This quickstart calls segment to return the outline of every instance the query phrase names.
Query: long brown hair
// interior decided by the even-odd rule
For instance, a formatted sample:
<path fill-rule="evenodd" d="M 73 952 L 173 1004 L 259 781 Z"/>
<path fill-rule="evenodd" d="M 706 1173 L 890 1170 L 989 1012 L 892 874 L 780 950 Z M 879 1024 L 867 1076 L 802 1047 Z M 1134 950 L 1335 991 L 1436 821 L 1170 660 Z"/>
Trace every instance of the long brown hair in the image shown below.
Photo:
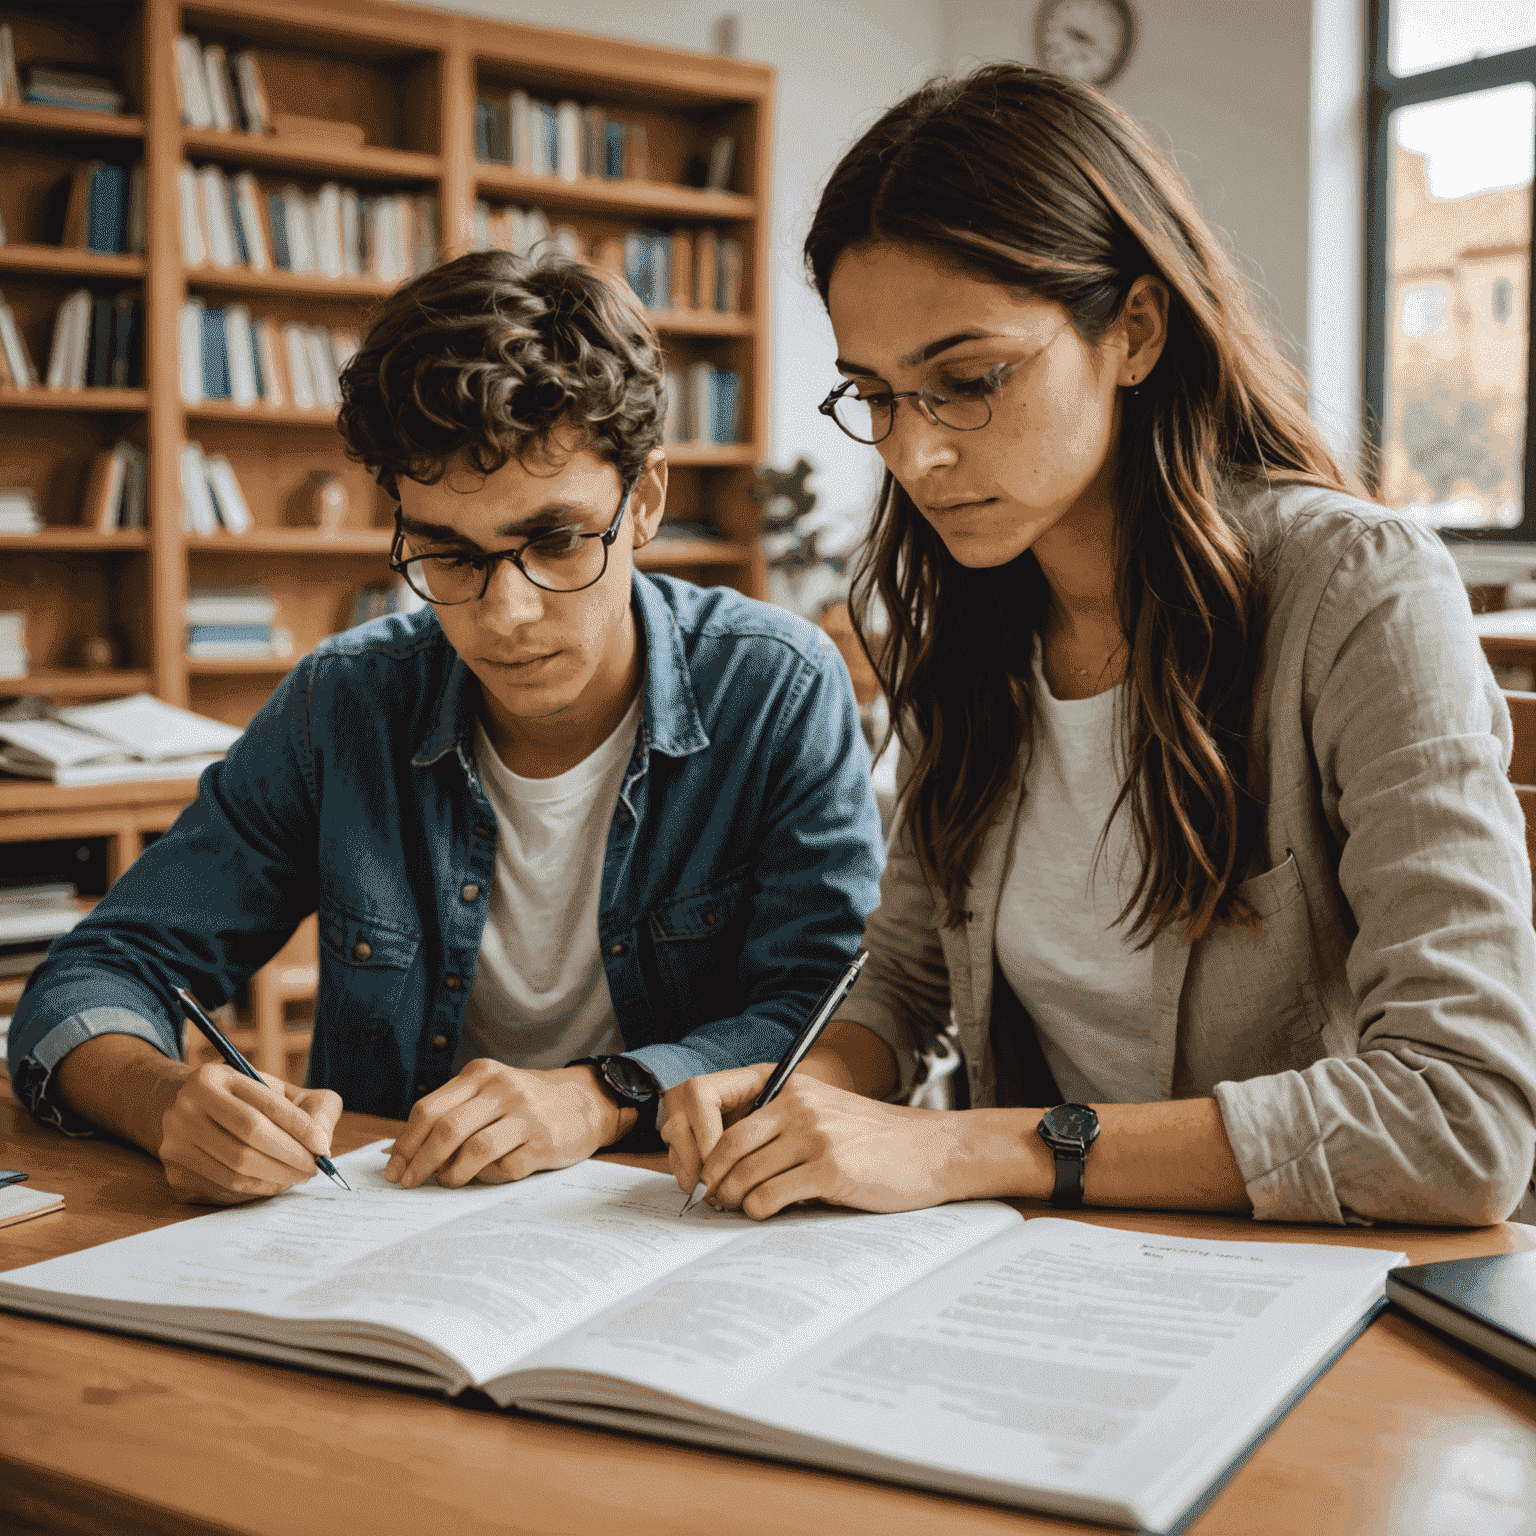
<path fill-rule="evenodd" d="M 1172 926 L 1192 940 L 1214 923 L 1252 919 L 1237 891 L 1260 844 L 1263 808 L 1249 782 L 1252 703 L 1265 630 L 1266 592 L 1243 531 L 1219 507 L 1220 493 L 1244 478 L 1297 480 L 1359 493 L 1308 417 L 1301 378 L 1276 352 L 1232 259 L 1207 227 L 1186 184 L 1133 121 L 1095 89 L 1050 71 L 994 64 L 956 81 L 933 81 L 889 110 L 844 157 L 825 188 L 804 252 L 824 303 L 837 259 L 850 248 L 886 241 L 919 249 L 949 265 L 1062 306 L 1085 344 L 1100 344 L 1139 275 L 1157 275 L 1170 291 L 1167 341 L 1158 365 L 1133 397 L 1123 392 L 1116 489 L 1116 602 L 1127 650 L 1126 778 L 1113 813 L 1128 805 L 1142 872 L 1120 918 L 1141 946 Z M 854 626 L 889 695 L 893 724 L 914 759 L 901 808 L 917 859 L 951 926 L 962 919 L 971 864 L 1016 778 L 1032 735 L 1031 649 L 1048 613 L 1049 587 L 1032 552 L 996 569 L 963 568 L 887 471 L 873 527 L 855 568 Z M 878 646 L 871 643 L 877 600 L 890 625 Z"/>

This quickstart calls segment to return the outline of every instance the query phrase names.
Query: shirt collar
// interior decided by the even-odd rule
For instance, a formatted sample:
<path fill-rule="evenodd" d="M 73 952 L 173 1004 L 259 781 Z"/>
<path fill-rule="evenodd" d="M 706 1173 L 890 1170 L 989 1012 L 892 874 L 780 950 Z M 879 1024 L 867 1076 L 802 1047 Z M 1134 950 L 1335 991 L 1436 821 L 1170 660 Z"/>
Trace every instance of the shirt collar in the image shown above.
<path fill-rule="evenodd" d="M 678 624 L 659 588 L 639 571 L 632 573 L 632 602 L 646 659 L 643 722 L 646 746 L 671 757 L 684 757 L 711 745 L 701 719 Z M 472 754 L 476 707 L 479 696 L 478 681 L 439 630 L 440 640 L 452 659 L 438 712 L 411 764 L 417 767 L 431 766 L 461 743 Z"/>

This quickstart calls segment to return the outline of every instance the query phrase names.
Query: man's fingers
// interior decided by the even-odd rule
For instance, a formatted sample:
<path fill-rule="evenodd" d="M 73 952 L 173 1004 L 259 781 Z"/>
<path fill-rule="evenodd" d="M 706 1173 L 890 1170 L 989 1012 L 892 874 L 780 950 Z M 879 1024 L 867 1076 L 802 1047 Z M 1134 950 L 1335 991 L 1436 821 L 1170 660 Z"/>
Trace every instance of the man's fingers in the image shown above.
<path fill-rule="evenodd" d="M 458 1105 L 439 1116 L 415 1154 L 405 1161 L 398 1180 L 402 1188 L 416 1187 L 437 1172 L 471 1136 L 499 1120 L 501 1112 L 495 1101 L 481 1095 Z M 391 1166 L 401 1159 L 399 1148 L 389 1161 Z"/>
<path fill-rule="evenodd" d="M 703 1159 L 698 1149 L 690 1117 L 682 1113 L 674 1114 L 669 1107 L 668 1118 L 661 1133 L 668 1145 L 670 1167 L 681 1189 L 690 1196 L 697 1182 Z"/>
<path fill-rule="evenodd" d="M 307 1178 L 315 1172 L 312 1155 L 304 1143 L 312 1130 L 308 1116 L 278 1092 L 234 1074 L 223 1085 L 224 1091 L 213 1095 L 199 1105 L 209 1122 L 239 1143 L 250 1147 L 274 1162 Z"/>
<path fill-rule="evenodd" d="M 309 1171 L 270 1156 L 211 1120 L 195 1136 L 177 1140 L 168 1148 L 162 1148 L 167 1160 L 205 1180 L 216 1188 L 246 1199 L 276 1194 L 309 1176 Z"/>
<path fill-rule="evenodd" d="M 490 1165 L 496 1164 L 527 1143 L 527 1129 L 520 1118 L 501 1118 L 487 1124 L 467 1137 L 437 1170 L 437 1182 L 448 1187 L 459 1187 L 472 1181 Z M 501 1179 L 487 1180 L 487 1182 L 504 1182 L 508 1178 L 520 1176 L 508 1173 Z"/>
<path fill-rule="evenodd" d="M 435 1128 L 441 1117 L 476 1095 L 476 1087 L 461 1074 L 417 1102 L 412 1109 L 405 1129 L 397 1135 L 392 1153 L 385 1170 L 385 1178 L 398 1181 Z"/>
<path fill-rule="evenodd" d="M 776 1138 L 782 1127 L 782 1117 L 777 1099 L 771 1104 L 743 1118 L 724 1132 L 706 1157 L 700 1173 L 713 1195 L 739 1161 Z"/>
<path fill-rule="evenodd" d="M 305 1139 L 305 1144 L 314 1155 L 329 1155 L 334 1131 L 343 1107 L 343 1101 L 335 1091 L 297 1088 L 292 1085 L 285 1085 L 288 1097 L 308 1116 L 311 1127 L 309 1135 Z"/>
<path fill-rule="evenodd" d="M 821 1163 L 800 1163 L 759 1184 L 748 1193 L 740 1207 L 752 1219 L 761 1221 L 796 1203 L 824 1197 L 822 1186 L 823 1169 Z"/>

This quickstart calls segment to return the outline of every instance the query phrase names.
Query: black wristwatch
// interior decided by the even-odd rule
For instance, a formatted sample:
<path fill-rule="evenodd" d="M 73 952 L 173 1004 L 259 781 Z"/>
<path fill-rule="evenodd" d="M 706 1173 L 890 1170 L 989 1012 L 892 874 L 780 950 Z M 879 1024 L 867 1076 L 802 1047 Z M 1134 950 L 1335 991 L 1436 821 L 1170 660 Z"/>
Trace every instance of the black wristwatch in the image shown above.
<path fill-rule="evenodd" d="M 1083 1201 L 1085 1165 L 1088 1151 L 1099 1135 L 1100 1125 L 1096 1112 L 1088 1105 L 1066 1102 L 1046 1112 L 1037 1125 L 1038 1135 L 1052 1151 L 1055 1161 L 1055 1181 L 1050 1203 L 1061 1208 L 1081 1208 Z"/>
<path fill-rule="evenodd" d="M 645 1067 L 631 1057 L 612 1054 L 583 1058 L 568 1064 L 573 1066 L 586 1064 L 594 1066 L 604 1087 L 620 1106 L 634 1107 L 638 1112 L 636 1124 L 622 1139 L 625 1144 L 633 1138 L 654 1136 L 657 1108 L 661 1094 L 659 1083 Z"/>

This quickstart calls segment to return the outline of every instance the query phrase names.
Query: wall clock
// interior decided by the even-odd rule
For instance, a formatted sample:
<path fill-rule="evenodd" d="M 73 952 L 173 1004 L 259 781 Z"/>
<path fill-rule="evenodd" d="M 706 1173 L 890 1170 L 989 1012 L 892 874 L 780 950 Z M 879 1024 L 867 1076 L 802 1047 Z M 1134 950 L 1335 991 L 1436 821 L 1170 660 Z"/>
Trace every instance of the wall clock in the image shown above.
<path fill-rule="evenodd" d="M 1103 87 L 1123 73 L 1136 43 L 1136 19 L 1129 0 L 1041 0 L 1034 17 L 1034 38 L 1037 60 L 1042 66 Z"/>

